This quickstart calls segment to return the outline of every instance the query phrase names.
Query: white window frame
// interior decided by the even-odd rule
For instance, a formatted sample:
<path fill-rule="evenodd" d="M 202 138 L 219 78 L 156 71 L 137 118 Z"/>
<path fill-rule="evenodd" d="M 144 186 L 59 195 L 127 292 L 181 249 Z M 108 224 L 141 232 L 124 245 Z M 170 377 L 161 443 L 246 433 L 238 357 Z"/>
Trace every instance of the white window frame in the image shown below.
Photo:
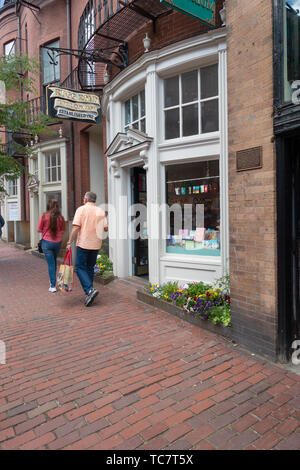
<path fill-rule="evenodd" d="M 201 98 L 201 70 L 205 68 L 213 65 L 217 66 L 217 75 L 218 73 L 218 64 L 217 63 L 206 66 L 199 67 L 189 71 L 192 72 L 197 70 L 198 97 L 197 100 L 191 101 L 192 102 L 183 103 L 182 98 L 182 75 L 187 71 L 177 74 L 171 76 L 163 79 L 163 120 L 164 124 L 163 131 L 163 141 L 168 142 L 177 139 L 182 139 L 194 137 L 199 136 L 204 134 L 202 131 L 202 114 L 201 107 L 202 103 L 215 100 L 218 100 L 218 107 L 219 105 L 219 76 L 218 79 L 218 95 L 207 98 Z M 195 105 L 193 104 L 198 104 L 198 133 L 183 136 L 183 109 L 188 106 Z M 179 101 L 178 105 L 171 106 L 169 107 L 165 107 L 165 81 L 170 78 L 174 78 L 178 76 L 179 86 Z M 167 139 L 165 134 L 166 122 L 166 112 L 170 110 L 174 110 L 179 108 L 179 136 L 172 138 Z M 205 134 L 210 134 L 213 132 L 219 132 L 219 124 L 218 129 Z M 218 112 L 218 122 L 219 120 L 219 110 Z"/>
<path fill-rule="evenodd" d="M 8 197 L 17 197 L 19 193 L 19 178 L 16 178 L 12 180 L 7 180 L 7 187 Z"/>
<path fill-rule="evenodd" d="M 125 133 L 129 128 L 134 129 L 147 133 L 146 132 L 146 101 L 145 89 L 143 89 L 136 93 L 125 101 L 123 105 L 124 127 Z M 130 120 L 127 124 L 126 121 L 126 104 L 129 100 L 130 104 L 130 119 L 132 119 L 133 115 L 133 98 L 135 97 L 138 96 L 138 119 L 134 120 Z M 141 113 L 142 106 L 141 105 L 141 94 L 144 93 L 144 101 L 145 113 L 143 116 Z M 145 123 L 145 130 L 143 131 L 142 131 L 141 126 L 142 121 L 144 121 Z M 133 127 L 134 124 L 138 124 L 138 128 L 137 129 Z"/>
<path fill-rule="evenodd" d="M 60 183 L 61 181 L 61 159 L 60 150 L 58 149 L 53 151 L 47 152 L 45 152 L 44 176 L 44 180 L 46 184 L 51 183 Z M 52 178 L 52 169 L 55 168 L 57 177 L 55 181 Z M 52 158 L 55 153 L 56 157 L 56 165 L 52 166 Z M 50 170 L 50 178 L 48 181 L 47 175 L 47 171 Z M 47 161 L 49 157 L 50 162 L 50 166 L 49 166 Z M 60 174 L 60 180 L 58 177 L 59 172 Z M 59 160 L 59 165 L 58 162 L 58 158 Z"/>

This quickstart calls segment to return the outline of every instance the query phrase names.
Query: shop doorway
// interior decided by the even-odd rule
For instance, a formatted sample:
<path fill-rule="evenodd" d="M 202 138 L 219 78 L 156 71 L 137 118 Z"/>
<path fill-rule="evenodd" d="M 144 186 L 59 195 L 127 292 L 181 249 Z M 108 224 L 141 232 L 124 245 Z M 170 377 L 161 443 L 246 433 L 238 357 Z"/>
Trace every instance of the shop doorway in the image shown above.
<path fill-rule="evenodd" d="M 133 231 L 135 234 L 132 241 L 132 271 L 133 275 L 143 277 L 147 279 L 149 274 L 148 263 L 148 245 L 147 222 L 147 200 L 146 171 L 141 167 L 136 167 L 131 169 L 131 196 L 132 204 L 140 204 L 144 207 L 142 210 L 134 210 L 132 214 L 133 227 Z"/>
<path fill-rule="evenodd" d="M 300 348 L 300 136 L 290 137 L 281 142 L 281 148 L 278 157 L 278 189 L 277 193 L 278 207 L 278 275 L 279 323 L 279 358 L 284 362 L 289 361 L 293 362 L 294 351 Z"/>

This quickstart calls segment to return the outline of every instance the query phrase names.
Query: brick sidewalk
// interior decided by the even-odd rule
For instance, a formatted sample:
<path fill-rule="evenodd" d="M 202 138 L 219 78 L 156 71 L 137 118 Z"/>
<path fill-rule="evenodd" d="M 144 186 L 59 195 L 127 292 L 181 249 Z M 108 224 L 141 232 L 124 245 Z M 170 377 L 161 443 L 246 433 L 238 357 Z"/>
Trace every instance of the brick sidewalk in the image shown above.
<path fill-rule="evenodd" d="M 0 449 L 144 449 L 157 450 L 226 449 L 300 449 L 300 377 L 266 361 L 254 357 L 233 347 L 228 341 L 170 315 L 136 301 L 134 287 L 119 280 L 103 288 L 92 307 L 84 308 L 82 291 L 76 279 L 74 292 L 50 294 L 45 261 L 0 242 L 0 340 L 5 341 L 7 352 L 7 364 L 0 366 Z"/>

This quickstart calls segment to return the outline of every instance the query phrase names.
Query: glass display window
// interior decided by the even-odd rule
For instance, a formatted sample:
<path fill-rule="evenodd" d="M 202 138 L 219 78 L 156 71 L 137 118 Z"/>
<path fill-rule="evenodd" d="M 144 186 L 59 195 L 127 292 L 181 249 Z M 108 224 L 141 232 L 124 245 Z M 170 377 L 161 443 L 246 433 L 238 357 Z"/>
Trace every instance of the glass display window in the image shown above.
<path fill-rule="evenodd" d="M 220 256 L 220 193 L 219 170 L 219 160 L 209 160 L 199 162 L 182 164 L 166 165 L 166 198 L 169 209 L 167 216 L 167 231 L 166 252 L 173 254 L 210 256 Z"/>

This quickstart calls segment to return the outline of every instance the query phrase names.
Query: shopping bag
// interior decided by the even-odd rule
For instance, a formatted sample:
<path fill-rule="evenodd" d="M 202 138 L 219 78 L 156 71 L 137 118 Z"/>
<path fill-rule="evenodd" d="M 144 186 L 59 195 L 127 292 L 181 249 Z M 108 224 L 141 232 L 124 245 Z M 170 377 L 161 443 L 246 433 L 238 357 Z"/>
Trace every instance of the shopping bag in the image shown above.
<path fill-rule="evenodd" d="M 72 264 L 72 253 L 71 249 L 67 251 L 67 252 L 64 259 L 63 264 L 60 265 L 58 274 L 57 278 L 56 289 L 65 292 L 69 292 L 73 290 L 74 265 L 73 267 Z"/>

